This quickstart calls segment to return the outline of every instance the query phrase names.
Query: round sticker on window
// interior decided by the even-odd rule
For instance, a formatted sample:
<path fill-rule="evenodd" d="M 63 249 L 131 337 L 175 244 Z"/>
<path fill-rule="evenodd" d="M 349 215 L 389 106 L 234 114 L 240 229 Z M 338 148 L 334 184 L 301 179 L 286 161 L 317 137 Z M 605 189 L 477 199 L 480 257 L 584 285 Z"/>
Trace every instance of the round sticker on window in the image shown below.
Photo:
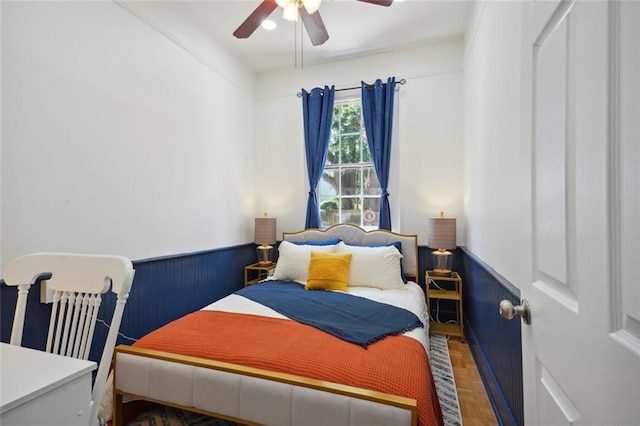
<path fill-rule="evenodd" d="M 363 214 L 363 219 L 366 224 L 372 224 L 375 222 L 377 215 L 375 214 L 377 213 L 372 210 L 365 210 Z"/>

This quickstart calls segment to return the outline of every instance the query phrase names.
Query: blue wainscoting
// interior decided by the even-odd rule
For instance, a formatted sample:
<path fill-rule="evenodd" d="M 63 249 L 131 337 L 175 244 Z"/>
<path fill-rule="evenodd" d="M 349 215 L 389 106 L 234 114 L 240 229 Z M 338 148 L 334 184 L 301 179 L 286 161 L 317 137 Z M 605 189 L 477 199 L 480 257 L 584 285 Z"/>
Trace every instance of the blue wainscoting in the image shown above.
<path fill-rule="evenodd" d="M 136 339 L 161 326 L 190 312 L 194 311 L 243 287 L 244 277 L 244 266 L 255 262 L 255 244 L 246 244 L 238 246 L 224 248 L 201 252 L 134 261 L 135 276 L 131 292 L 124 313 L 120 331 L 125 337 L 120 336 L 117 343 L 128 344 L 133 342 L 126 337 Z M 23 339 L 23 346 L 44 350 L 46 343 L 46 337 L 51 305 L 39 303 L 40 288 L 32 288 L 29 294 Z M 10 339 L 11 329 L 17 296 L 17 288 L 4 285 L 0 288 L 1 323 L 0 340 L 7 343 Z M 91 352 L 90 359 L 98 362 L 108 330 L 106 323 L 99 323 L 97 327 Z M 104 296 L 98 318 L 108 323 L 115 304 L 115 297 L 110 293 Z"/>
<path fill-rule="evenodd" d="M 452 269 L 460 273 L 463 281 L 463 308 L 465 335 L 500 425 L 524 425 L 522 364 L 521 323 L 519 319 L 508 321 L 501 318 L 499 314 L 499 302 L 504 299 L 510 300 L 515 306 L 520 301 L 519 290 L 464 247 L 460 247 L 452 251 L 454 257 Z M 430 309 L 432 318 L 436 318 L 436 308 L 439 321 L 455 320 L 456 305 L 454 301 L 441 300 L 432 302 Z M 424 288 L 425 282 L 424 270 L 432 269 L 431 253 L 433 249 L 420 245 L 419 250 L 420 285 Z"/>
<path fill-rule="evenodd" d="M 465 248 L 460 248 L 462 264 L 460 269 L 464 284 L 463 293 L 465 335 L 500 425 L 524 425 L 521 323 L 519 317 L 509 321 L 501 318 L 499 314 L 499 302 L 504 299 L 510 300 L 515 305 L 520 303 L 520 293 L 518 289 Z"/>
<path fill-rule="evenodd" d="M 201 252 L 134 261 L 136 273 L 121 325 L 118 343 L 127 344 L 147 333 L 190 312 L 194 311 L 243 287 L 244 266 L 255 262 L 255 246 L 250 244 L 236 246 Z M 465 333 L 500 425 L 523 425 L 522 378 L 520 320 L 506 321 L 499 317 L 498 304 L 503 298 L 519 303 L 519 291 L 465 248 L 453 249 L 454 259 L 453 268 L 462 275 L 465 319 Z M 47 324 L 51 306 L 39 302 L 39 287 L 30 290 L 23 342 L 23 346 L 45 349 Z M 9 342 L 17 294 L 17 289 L 3 285 L 0 289 L 0 341 Z M 89 358 L 98 362 L 107 331 L 107 325 L 99 324 Z M 431 249 L 419 246 L 419 283 L 424 287 L 424 271 L 431 268 Z M 105 297 L 98 318 L 109 322 L 106 312 L 112 312 L 115 298 L 110 294 Z M 441 301 L 440 320 L 455 318 L 455 307 Z"/>

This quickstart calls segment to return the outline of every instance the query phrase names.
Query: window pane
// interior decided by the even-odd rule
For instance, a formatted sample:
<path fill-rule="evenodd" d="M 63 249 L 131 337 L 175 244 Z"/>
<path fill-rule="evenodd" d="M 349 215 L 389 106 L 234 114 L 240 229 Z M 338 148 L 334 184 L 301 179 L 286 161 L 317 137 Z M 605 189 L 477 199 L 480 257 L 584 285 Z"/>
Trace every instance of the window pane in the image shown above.
<path fill-rule="evenodd" d="M 340 107 L 339 105 L 335 105 L 333 111 L 332 134 L 333 133 L 339 133 L 340 129 L 340 120 L 341 116 L 340 111 Z"/>
<path fill-rule="evenodd" d="M 339 131 L 344 134 L 347 133 L 359 133 L 361 129 L 361 107 L 360 102 L 349 103 L 341 104 L 340 118 L 340 122 Z"/>
<path fill-rule="evenodd" d="M 363 160 L 362 161 L 366 163 L 371 163 L 372 161 L 370 152 L 366 135 L 366 133 L 363 129 L 361 137 L 362 141 L 362 156 Z"/>
<path fill-rule="evenodd" d="M 380 183 L 379 182 L 377 176 L 373 167 L 368 167 L 363 169 L 363 195 L 380 195 L 381 193 Z"/>
<path fill-rule="evenodd" d="M 336 197 L 339 193 L 339 183 L 337 178 L 339 171 L 334 169 L 326 170 L 323 173 L 322 178 L 318 184 L 317 193 L 319 201 L 328 199 L 332 199 Z"/>
<path fill-rule="evenodd" d="M 340 145 L 340 135 L 332 135 L 331 139 L 329 144 L 327 157 L 325 165 L 334 165 L 340 163 L 339 153 Z"/>
<path fill-rule="evenodd" d="M 328 227 L 339 223 L 339 212 L 338 199 L 336 196 L 335 198 L 322 201 L 320 201 L 320 206 L 321 226 Z"/>
<path fill-rule="evenodd" d="M 359 135 L 350 135 L 348 136 L 342 136 L 341 141 L 341 163 L 344 164 L 361 163 L 361 146 L 360 139 Z"/>
<path fill-rule="evenodd" d="M 346 196 L 361 195 L 361 173 L 360 169 L 343 169 L 341 173 L 341 192 L 342 196 Z"/>
<path fill-rule="evenodd" d="M 334 106 L 334 115 L 329 150 L 322 178 L 318 187 L 318 198 L 320 206 L 321 226 L 326 227 L 343 222 L 373 228 L 378 226 L 379 197 L 381 193 L 380 185 L 371 162 L 371 157 L 362 120 L 361 103 L 359 99 L 338 101 Z"/>
<path fill-rule="evenodd" d="M 343 223 L 350 223 L 358 225 L 362 224 L 361 223 L 361 199 L 352 197 L 343 197 L 341 200 L 341 218 Z"/>
<path fill-rule="evenodd" d="M 379 227 L 379 214 L 378 216 L 380 200 L 379 198 L 364 198 L 363 203 L 363 217 L 362 215 L 363 222 L 363 226 Z"/>

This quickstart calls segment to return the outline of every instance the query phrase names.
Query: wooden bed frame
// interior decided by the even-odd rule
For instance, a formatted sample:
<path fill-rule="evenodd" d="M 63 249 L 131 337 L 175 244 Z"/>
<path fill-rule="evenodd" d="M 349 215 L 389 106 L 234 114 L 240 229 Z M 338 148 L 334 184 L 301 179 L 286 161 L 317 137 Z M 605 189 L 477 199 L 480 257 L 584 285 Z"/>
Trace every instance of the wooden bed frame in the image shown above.
<path fill-rule="evenodd" d="M 297 412 L 306 418 L 313 418 L 314 414 L 325 415 L 328 408 L 332 411 L 347 410 L 353 424 L 372 424 L 417 425 L 417 403 L 414 399 L 338 384 L 234 364 L 121 345 L 116 347 L 114 364 L 113 425 L 122 425 L 123 397 L 131 397 L 250 425 L 259 424 L 291 424 L 278 415 L 289 413 L 290 418 Z M 418 264 L 417 235 L 406 235 L 383 230 L 366 231 L 354 225 L 338 224 L 325 230 L 309 229 L 293 233 L 283 233 L 283 239 L 292 242 L 321 240 L 338 236 L 347 244 L 361 245 L 370 244 L 386 244 L 398 241 L 402 242 L 404 274 L 407 278 L 417 282 Z M 209 397 L 208 402 L 198 401 L 198 393 L 216 394 L 215 398 Z M 212 398 L 218 402 L 211 403 Z"/>

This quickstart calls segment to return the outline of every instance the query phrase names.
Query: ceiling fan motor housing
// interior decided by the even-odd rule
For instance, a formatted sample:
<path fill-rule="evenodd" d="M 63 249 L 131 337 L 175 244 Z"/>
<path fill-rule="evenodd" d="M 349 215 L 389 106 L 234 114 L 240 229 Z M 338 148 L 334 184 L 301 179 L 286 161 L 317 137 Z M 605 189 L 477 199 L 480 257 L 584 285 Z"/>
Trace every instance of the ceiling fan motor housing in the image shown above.
<path fill-rule="evenodd" d="M 237 38 L 248 38 L 275 9 L 279 6 L 283 8 L 283 18 L 292 21 L 297 21 L 300 16 L 305 28 L 313 45 L 317 46 L 322 44 L 328 40 L 329 36 L 323 21 L 318 10 L 322 0 L 263 0 L 262 2 L 232 34 Z M 394 0 L 357 0 L 363 2 L 383 6 L 390 6 Z"/>
<path fill-rule="evenodd" d="M 309 14 L 314 14 L 319 8 L 322 0 L 275 0 L 277 5 L 284 9 L 288 8 L 296 9 L 304 7 Z"/>

